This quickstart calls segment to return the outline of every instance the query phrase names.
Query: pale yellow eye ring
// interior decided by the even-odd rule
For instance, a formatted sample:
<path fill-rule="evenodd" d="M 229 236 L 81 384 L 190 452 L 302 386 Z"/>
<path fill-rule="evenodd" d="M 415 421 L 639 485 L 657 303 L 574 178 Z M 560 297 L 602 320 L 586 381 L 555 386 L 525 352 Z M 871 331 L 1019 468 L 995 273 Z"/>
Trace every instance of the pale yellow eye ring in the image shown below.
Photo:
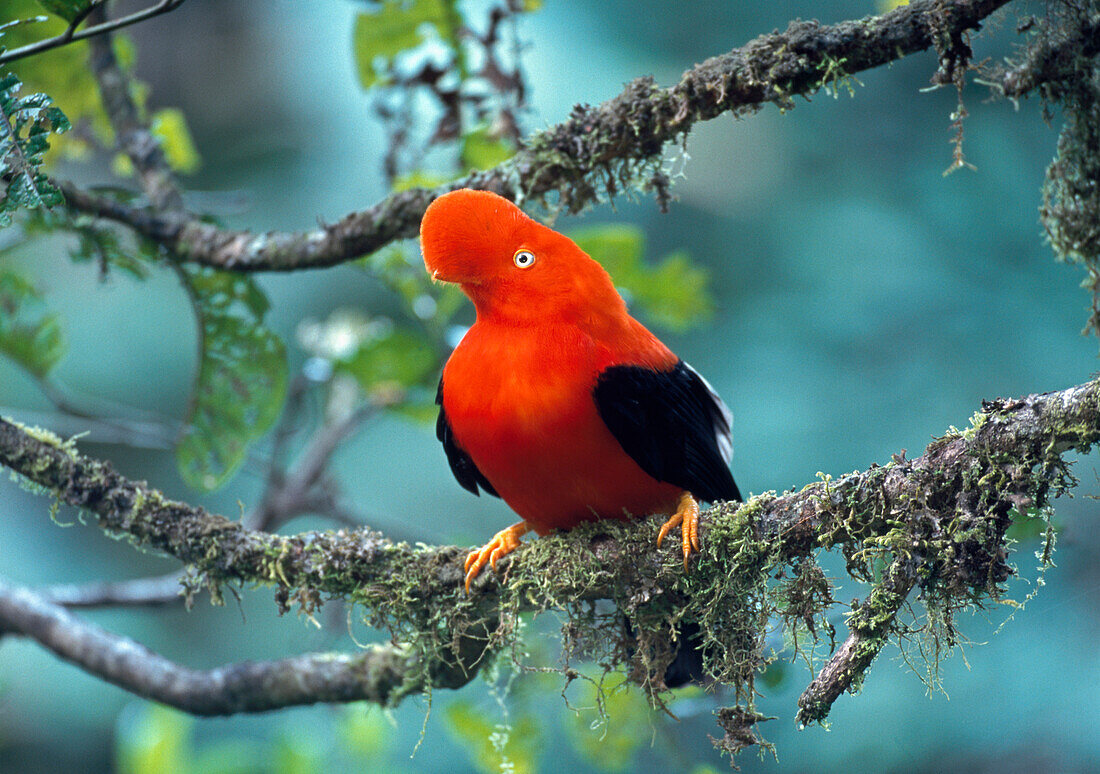
<path fill-rule="evenodd" d="M 536 260 L 536 256 L 531 251 L 522 249 L 516 252 L 513 257 L 513 260 L 516 266 L 520 268 L 528 268 L 534 264 Z"/>

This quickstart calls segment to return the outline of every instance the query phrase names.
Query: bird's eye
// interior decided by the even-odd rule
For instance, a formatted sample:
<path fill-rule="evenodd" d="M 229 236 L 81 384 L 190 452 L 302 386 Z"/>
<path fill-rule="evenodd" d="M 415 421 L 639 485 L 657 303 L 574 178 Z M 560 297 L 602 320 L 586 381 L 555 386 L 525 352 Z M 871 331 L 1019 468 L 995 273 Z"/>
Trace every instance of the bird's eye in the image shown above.
<path fill-rule="evenodd" d="M 513 259 L 516 266 L 520 268 L 527 268 L 534 264 L 536 259 L 534 254 L 532 252 L 525 250 L 519 250 L 514 255 Z"/>

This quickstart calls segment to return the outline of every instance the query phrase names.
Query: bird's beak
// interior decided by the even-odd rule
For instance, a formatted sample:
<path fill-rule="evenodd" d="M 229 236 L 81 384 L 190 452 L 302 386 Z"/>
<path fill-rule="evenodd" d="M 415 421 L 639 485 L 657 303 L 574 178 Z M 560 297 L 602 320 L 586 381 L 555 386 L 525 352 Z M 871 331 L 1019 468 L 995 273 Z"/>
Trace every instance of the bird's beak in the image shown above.
<path fill-rule="evenodd" d="M 461 285 L 466 284 L 467 281 L 457 278 L 452 274 L 448 274 L 447 267 L 434 269 L 430 271 L 431 280 L 435 283 L 446 284 L 456 284 Z"/>

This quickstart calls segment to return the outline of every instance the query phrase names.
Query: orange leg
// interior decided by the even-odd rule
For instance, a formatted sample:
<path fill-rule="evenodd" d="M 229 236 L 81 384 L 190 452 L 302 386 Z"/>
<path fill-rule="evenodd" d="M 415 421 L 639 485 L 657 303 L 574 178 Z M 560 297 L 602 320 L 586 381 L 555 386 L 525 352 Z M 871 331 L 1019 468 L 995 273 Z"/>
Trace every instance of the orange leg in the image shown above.
<path fill-rule="evenodd" d="M 693 550 L 697 551 L 701 548 L 698 536 L 698 519 L 700 511 L 699 505 L 690 493 L 685 491 L 680 496 L 676 512 L 661 527 L 658 535 L 657 542 L 658 548 L 670 530 L 677 526 L 682 526 L 682 547 L 685 572 L 688 568 L 689 556 Z"/>
<path fill-rule="evenodd" d="M 520 544 L 520 537 L 530 531 L 530 526 L 525 522 L 519 522 L 495 534 L 493 538 L 479 550 L 472 551 L 468 556 L 465 563 L 465 589 L 468 594 L 470 585 L 487 562 L 495 571 L 498 560 L 515 550 Z"/>

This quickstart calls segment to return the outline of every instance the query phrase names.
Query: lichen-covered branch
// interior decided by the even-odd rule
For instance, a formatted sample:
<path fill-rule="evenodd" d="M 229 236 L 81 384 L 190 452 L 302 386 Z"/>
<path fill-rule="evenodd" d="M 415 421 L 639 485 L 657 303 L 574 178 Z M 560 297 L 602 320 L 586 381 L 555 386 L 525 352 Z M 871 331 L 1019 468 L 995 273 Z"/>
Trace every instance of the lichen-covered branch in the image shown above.
<path fill-rule="evenodd" d="M 1006 97 L 1018 99 L 1047 84 L 1061 84 L 1068 80 L 1075 80 L 1082 62 L 1086 62 L 1100 54 L 1100 18 L 1095 9 L 1090 13 L 1082 8 L 1070 15 L 1064 8 L 1061 16 L 1056 24 L 1047 24 L 1040 30 L 1034 43 L 1029 47 L 1021 61 L 1008 68 L 1002 68 L 987 77 L 987 82 L 992 83 Z"/>
<path fill-rule="evenodd" d="M 888 642 L 894 620 L 917 580 L 917 565 L 911 557 L 897 557 L 886 571 L 884 579 L 874 588 L 869 596 L 847 620 L 849 635 L 799 698 L 798 721 L 804 725 L 826 719 L 832 705 L 841 694 L 858 686 L 867 669 Z"/>
<path fill-rule="evenodd" d="M 743 504 L 721 504 L 705 514 L 701 528 L 703 547 L 686 575 L 673 551 L 655 551 L 652 522 L 599 522 L 533 541 L 477 580 L 471 596 L 462 592 L 464 551 L 456 547 L 410 547 L 366 530 L 274 535 L 254 531 L 197 507 L 169 500 L 146 484 L 122 477 L 107 463 L 89 459 L 56 437 L 0 418 L 0 463 L 61 501 L 94 512 L 103 528 L 183 560 L 216 596 L 226 582 L 274 584 L 280 604 L 315 609 L 326 595 L 346 598 L 366 609 L 370 623 L 388 629 L 415 654 L 416 674 L 405 675 L 411 684 L 438 686 L 468 680 L 487 660 L 484 655 L 511 640 L 520 611 L 559 609 L 567 612 L 567 643 L 606 655 L 628 666 L 637 681 L 659 690 L 673 630 L 689 623 L 697 632 L 707 674 L 734 687 L 751 708 L 754 675 L 766 664 L 762 635 L 776 615 L 795 631 L 818 632 L 833 601 L 829 583 L 813 559 L 820 549 L 838 548 L 846 557 L 850 575 L 871 584 L 871 592 L 849 621 L 850 636 L 803 698 L 804 718 L 820 721 L 839 693 L 857 686 L 886 640 L 901 633 L 894 617 L 913 589 L 931 617 L 949 623 L 954 612 L 1002 595 L 1012 574 L 1005 531 L 1014 519 L 1041 518 L 1053 498 L 1073 484 L 1063 454 L 1072 449 L 1086 451 L 1100 440 L 1100 379 L 1062 391 L 986 403 L 963 433 L 953 430 L 912 461 L 899 454 L 886 464 L 779 495 L 764 493 Z M 600 613 L 593 600 L 612 599 L 615 613 Z M 937 644 L 951 647 L 952 625 L 930 634 L 948 638 Z"/>
<path fill-rule="evenodd" d="M 1044 101 L 1060 106 L 1064 121 L 1057 148 L 1057 154 L 1047 170 L 1040 216 L 1056 256 L 1061 260 L 1081 264 L 1088 275 L 1082 284 L 1092 293 L 1092 311 L 1086 328 L 1100 335 L 1100 55 L 1100 3 L 1095 0 L 1056 3 L 1024 63 L 1004 77 L 1006 92 L 1010 94 L 1014 76 L 1021 85 L 1038 81 Z"/>
<path fill-rule="evenodd" d="M 61 187 L 71 208 L 120 222 L 169 248 L 179 259 L 239 271 L 284 271 L 331 266 L 368 254 L 396 239 L 414 237 L 427 204 L 445 191 L 466 187 L 493 191 L 513 200 L 545 200 L 548 195 L 558 196 L 558 206 L 576 212 L 627 185 L 650 186 L 665 204 L 669 185 L 659 166 L 665 147 L 682 139 L 696 123 L 727 113 L 743 115 L 770 103 L 790 108 L 796 96 L 807 96 L 857 73 L 936 46 L 941 60 L 964 65 L 970 50 L 953 50 L 965 45 L 962 37 L 1009 0 L 917 0 L 884 15 L 827 26 L 810 21 L 793 21 L 786 31 L 763 35 L 742 47 L 709 59 L 684 73 L 678 85 L 660 89 L 650 77 L 633 80 L 619 96 L 597 106 L 577 106 L 568 120 L 532 135 L 514 158 L 490 170 L 475 173 L 433 190 L 416 189 L 395 193 L 369 208 L 347 215 L 336 222 L 311 231 L 258 233 L 223 229 L 182 213 L 161 211 L 154 196 L 152 210 L 133 207 L 65 184 Z"/>
<path fill-rule="evenodd" d="M 28 589 L 14 587 L 0 580 L 0 635 L 22 635 L 33 639 L 53 653 L 98 677 L 142 697 L 155 700 L 193 714 L 205 716 L 263 712 L 281 708 L 327 702 L 368 701 L 391 707 L 406 696 L 422 692 L 431 686 L 416 678 L 425 671 L 414 667 L 417 655 L 398 645 L 373 645 L 353 654 L 309 654 L 272 661 L 235 663 L 209 670 L 196 670 L 178 665 L 127 638 L 115 635 L 68 612 Z M 476 675 L 437 669 L 435 678 L 442 687 L 458 687 Z"/>

